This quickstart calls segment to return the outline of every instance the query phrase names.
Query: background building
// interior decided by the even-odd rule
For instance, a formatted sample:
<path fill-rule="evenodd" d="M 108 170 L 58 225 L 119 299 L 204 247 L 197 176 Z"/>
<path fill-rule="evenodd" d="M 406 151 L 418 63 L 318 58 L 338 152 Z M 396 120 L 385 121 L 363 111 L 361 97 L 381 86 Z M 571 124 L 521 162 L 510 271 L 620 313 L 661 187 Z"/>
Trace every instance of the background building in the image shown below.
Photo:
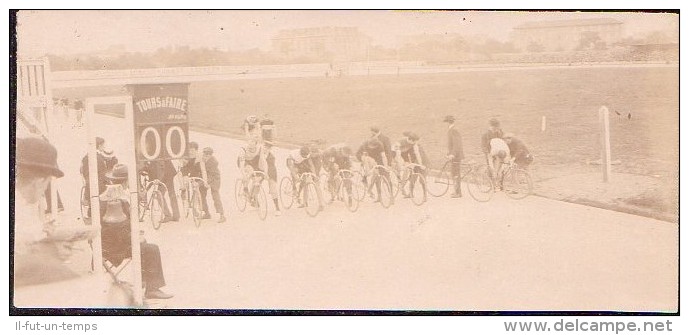
<path fill-rule="evenodd" d="M 513 28 L 513 34 L 512 38 L 516 47 L 523 51 L 530 51 L 534 52 L 547 51 L 567 51 L 581 49 L 603 48 L 608 45 L 618 42 L 622 37 L 623 23 L 614 19 L 606 18 L 601 18 L 597 19 L 585 19 L 550 21 L 542 21 L 528 22 Z"/>
<path fill-rule="evenodd" d="M 354 27 L 316 27 L 314 28 L 306 28 L 282 30 L 272 39 L 272 49 L 275 54 L 281 57 L 290 59 L 301 58 L 311 60 L 334 61 L 343 61 L 366 60 L 368 49 L 370 45 L 370 38 Z"/>

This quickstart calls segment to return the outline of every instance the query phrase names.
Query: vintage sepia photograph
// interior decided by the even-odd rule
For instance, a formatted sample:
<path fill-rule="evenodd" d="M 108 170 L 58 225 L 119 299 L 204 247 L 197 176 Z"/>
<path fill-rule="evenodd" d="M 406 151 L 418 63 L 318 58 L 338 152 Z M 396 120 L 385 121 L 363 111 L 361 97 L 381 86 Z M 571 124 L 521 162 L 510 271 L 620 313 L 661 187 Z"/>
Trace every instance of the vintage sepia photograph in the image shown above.
<path fill-rule="evenodd" d="M 112 311 L 183 313 L 355 315 L 397 314 L 616 313 L 675 315 L 679 314 L 679 11 L 373 10 L 10 10 L 10 31 L 16 43 L 10 66 L 12 189 L 10 193 L 10 313 L 74 308 L 83 314 Z"/>

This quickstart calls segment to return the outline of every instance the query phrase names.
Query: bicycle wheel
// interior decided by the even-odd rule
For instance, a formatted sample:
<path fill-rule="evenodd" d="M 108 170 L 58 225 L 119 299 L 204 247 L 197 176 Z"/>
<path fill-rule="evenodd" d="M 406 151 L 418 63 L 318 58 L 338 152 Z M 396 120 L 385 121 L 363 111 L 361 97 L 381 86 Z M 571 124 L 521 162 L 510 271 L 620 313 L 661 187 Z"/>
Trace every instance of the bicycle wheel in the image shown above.
<path fill-rule="evenodd" d="M 326 192 L 326 193 L 330 192 L 329 187 L 329 182 L 328 184 L 329 178 L 329 174 L 324 171 L 322 171 L 319 175 L 318 183 L 320 188 L 322 192 Z"/>
<path fill-rule="evenodd" d="M 263 188 L 259 185 L 258 184 L 255 188 L 254 195 L 257 206 L 258 215 L 261 220 L 265 220 L 267 216 L 267 201 L 265 192 Z"/>
<path fill-rule="evenodd" d="M 353 179 L 353 185 L 356 190 L 356 191 L 352 193 L 357 196 L 357 200 L 359 201 L 363 201 L 363 200 L 366 195 L 368 187 L 363 175 L 359 172 L 357 171 L 353 173 L 352 181 Z"/>
<path fill-rule="evenodd" d="M 391 197 L 396 198 L 399 193 L 400 189 L 400 179 L 398 175 L 394 172 L 390 171 L 386 177 L 389 180 L 391 189 Z"/>
<path fill-rule="evenodd" d="M 379 192 L 378 194 L 378 199 L 384 208 L 389 208 L 393 204 L 394 200 L 392 193 L 392 188 L 391 184 L 389 180 L 386 176 L 378 176 L 379 180 L 380 189 L 375 191 Z"/>
<path fill-rule="evenodd" d="M 291 208 L 294 202 L 294 192 L 295 194 L 293 183 L 291 177 L 283 177 L 280 183 L 279 195 L 281 203 L 283 208 L 287 209 Z"/>
<path fill-rule="evenodd" d="M 197 228 L 200 226 L 202 220 L 202 216 L 204 215 L 203 211 L 201 195 L 199 188 L 195 188 L 192 195 L 192 213 L 195 224 Z"/>
<path fill-rule="evenodd" d="M 411 197 L 412 201 L 415 205 L 419 206 L 426 202 L 427 198 L 427 190 L 425 177 L 420 173 L 413 173 L 410 178 L 411 192 Z"/>
<path fill-rule="evenodd" d="M 531 178 L 527 171 L 517 168 L 511 168 L 505 176 L 503 182 L 503 186 L 504 190 L 509 197 L 515 199 L 522 199 L 526 197 L 531 194 L 533 190 L 533 186 Z"/>
<path fill-rule="evenodd" d="M 485 202 L 489 201 L 492 197 L 494 193 L 494 186 L 492 180 L 488 171 L 487 166 L 484 165 L 472 170 L 467 177 L 466 185 L 470 195 L 475 200 L 481 202 Z"/>
<path fill-rule="evenodd" d="M 304 202 L 304 207 L 308 215 L 312 217 L 316 216 L 320 210 L 320 202 L 318 198 L 317 188 L 316 184 L 312 181 L 306 181 L 302 188 L 302 198 Z"/>
<path fill-rule="evenodd" d="M 426 177 L 427 184 L 426 184 L 428 193 L 435 197 L 440 197 L 445 195 L 449 189 L 449 187 L 452 183 L 450 168 L 452 163 L 448 162 L 443 167 L 437 174 L 432 172 Z"/>
<path fill-rule="evenodd" d="M 348 210 L 352 212 L 356 212 L 359 205 L 359 201 L 355 193 L 357 190 L 354 186 L 351 178 L 344 178 L 340 187 L 340 193 L 342 200 L 345 204 Z"/>
<path fill-rule="evenodd" d="M 189 197 L 189 193 L 188 190 L 181 190 L 180 195 L 180 197 L 182 201 L 182 207 L 185 211 L 185 218 L 188 218 L 190 213 L 191 213 L 191 205 Z"/>
<path fill-rule="evenodd" d="M 139 197 L 138 206 L 139 222 L 143 222 L 147 211 L 148 209 L 148 205 L 147 207 L 148 202 L 147 198 L 143 198 Z M 149 196 L 145 193 L 145 197 Z"/>
<path fill-rule="evenodd" d="M 248 200 L 246 196 L 246 192 L 244 190 L 244 184 L 242 180 L 243 179 L 237 179 L 235 185 L 235 195 L 236 205 L 238 209 L 240 212 L 244 212 L 246 208 Z"/>
<path fill-rule="evenodd" d="M 151 193 L 151 196 L 148 204 L 149 216 L 152 225 L 155 230 L 158 230 L 161 226 L 161 222 L 164 215 L 162 207 L 163 201 L 163 196 L 161 192 L 156 190 Z"/>

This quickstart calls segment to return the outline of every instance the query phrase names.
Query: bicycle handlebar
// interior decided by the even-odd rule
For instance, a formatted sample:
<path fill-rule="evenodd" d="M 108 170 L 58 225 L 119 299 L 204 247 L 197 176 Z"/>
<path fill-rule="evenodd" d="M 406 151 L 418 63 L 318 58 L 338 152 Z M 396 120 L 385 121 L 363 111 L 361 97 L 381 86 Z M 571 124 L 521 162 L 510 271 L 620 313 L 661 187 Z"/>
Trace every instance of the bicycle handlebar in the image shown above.
<path fill-rule="evenodd" d="M 148 180 L 148 178 L 145 182 L 144 189 L 147 190 L 152 186 L 154 185 L 164 188 L 164 191 L 167 192 L 168 190 L 167 186 L 161 181 L 158 179 Z"/>
<path fill-rule="evenodd" d="M 318 178 L 314 173 L 310 172 L 305 172 L 299 175 L 299 180 L 303 180 L 309 177 L 313 180 L 318 180 Z"/>
<path fill-rule="evenodd" d="M 420 169 L 426 170 L 426 166 L 416 163 L 406 163 L 404 166 L 405 169 L 413 169 L 417 167 L 422 168 Z"/>
<path fill-rule="evenodd" d="M 265 172 L 256 170 L 251 173 L 251 177 L 258 177 L 267 178 L 267 174 Z"/>
<path fill-rule="evenodd" d="M 388 172 L 390 171 L 390 167 L 389 167 L 382 165 L 377 164 L 372 167 L 373 170 L 381 169 L 386 171 L 387 172 Z"/>
<path fill-rule="evenodd" d="M 338 171 L 338 175 L 342 178 L 348 178 L 354 175 L 353 171 L 352 171 L 348 169 L 341 169 Z"/>

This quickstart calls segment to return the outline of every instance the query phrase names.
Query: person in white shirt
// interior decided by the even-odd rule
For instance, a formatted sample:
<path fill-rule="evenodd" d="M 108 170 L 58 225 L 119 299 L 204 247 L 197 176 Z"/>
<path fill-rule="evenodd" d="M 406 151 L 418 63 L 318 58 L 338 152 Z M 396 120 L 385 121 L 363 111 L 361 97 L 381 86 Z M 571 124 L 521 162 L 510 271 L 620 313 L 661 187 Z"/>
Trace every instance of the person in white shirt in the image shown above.
<path fill-rule="evenodd" d="M 501 181 L 501 180 L 500 176 L 502 176 L 503 163 L 509 163 L 511 158 L 510 154 L 510 150 L 508 144 L 501 138 L 494 138 L 490 140 L 489 164 L 493 178 Z M 501 187 L 501 183 L 500 181 L 499 187 Z"/>

